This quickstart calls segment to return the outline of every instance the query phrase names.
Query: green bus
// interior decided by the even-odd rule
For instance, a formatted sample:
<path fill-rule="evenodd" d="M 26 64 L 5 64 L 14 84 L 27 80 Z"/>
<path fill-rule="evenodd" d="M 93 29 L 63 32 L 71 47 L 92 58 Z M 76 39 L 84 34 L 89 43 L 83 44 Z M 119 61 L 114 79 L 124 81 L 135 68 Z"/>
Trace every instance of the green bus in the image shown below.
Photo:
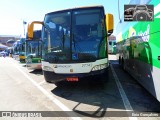
<path fill-rule="evenodd" d="M 21 38 L 19 44 L 19 59 L 21 63 L 24 63 L 25 61 L 25 43 L 26 39 L 25 38 Z"/>
<path fill-rule="evenodd" d="M 42 51 L 42 42 L 40 38 L 41 36 L 41 30 L 35 30 L 34 33 L 34 39 L 27 39 L 26 42 L 26 65 L 27 69 L 32 70 L 38 69 L 42 69 L 41 65 Z"/>
<path fill-rule="evenodd" d="M 159 43 L 160 35 L 160 6 L 160 1 L 158 0 L 131 0 L 129 4 L 133 5 L 134 4 L 143 6 L 143 4 L 152 5 L 154 6 L 154 14 L 152 15 L 154 19 L 153 21 L 133 21 L 127 22 L 123 20 L 118 24 L 117 29 L 117 33 L 116 37 L 117 41 L 117 56 L 119 59 L 119 64 L 124 67 L 122 68 L 131 74 L 143 87 L 147 90 L 159 101 L 160 101 L 160 55 L 160 41 Z"/>
<path fill-rule="evenodd" d="M 12 47 L 13 49 L 13 58 L 20 61 L 21 62 L 25 62 L 25 43 L 26 39 L 25 38 L 21 38 L 21 39 L 16 41 L 13 45 Z"/>
<path fill-rule="evenodd" d="M 12 55 L 15 60 L 19 60 L 20 46 L 19 42 L 20 44 L 20 40 L 18 40 L 13 44 L 12 48 L 13 46 L 13 55 Z"/>

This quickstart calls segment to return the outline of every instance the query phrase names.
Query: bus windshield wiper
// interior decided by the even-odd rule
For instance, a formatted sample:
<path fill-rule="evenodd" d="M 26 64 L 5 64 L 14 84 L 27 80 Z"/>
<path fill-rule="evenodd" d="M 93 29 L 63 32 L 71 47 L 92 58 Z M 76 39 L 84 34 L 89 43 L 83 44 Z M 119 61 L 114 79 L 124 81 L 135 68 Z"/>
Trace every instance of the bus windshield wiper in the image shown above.
<path fill-rule="evenodd" d="M 73 33 L 73 38 L 72 38 L 74 46 L 75 52 L 76 50 L 76 45 L 75 47 L 76 42 L 75 39 L 75 35 Z"/>
<path fill-rule="evenodd" d="M 62 37 L 62 49 L 64 52 L 64 48 L 65 38 L 64 31 L 63 30 Z"/>

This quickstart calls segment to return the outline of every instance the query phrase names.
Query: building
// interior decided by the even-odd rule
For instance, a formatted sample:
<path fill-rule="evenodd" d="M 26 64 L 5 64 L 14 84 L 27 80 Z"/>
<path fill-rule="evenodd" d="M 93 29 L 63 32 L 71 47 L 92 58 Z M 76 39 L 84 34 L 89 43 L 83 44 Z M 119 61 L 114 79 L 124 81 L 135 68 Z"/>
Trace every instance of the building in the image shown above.
<path fill-rule="evenodd" d="M 19 36 L 5 35 L 0 35 L 0 43 L 9 47 L 13 45 L 13 43 L 17 40 L 21 38 Z"/>
<path fill-rule="evenodd" d="M 7 47 L 7 46 L 0 43 L 0 52 L 6 49 Z"/>

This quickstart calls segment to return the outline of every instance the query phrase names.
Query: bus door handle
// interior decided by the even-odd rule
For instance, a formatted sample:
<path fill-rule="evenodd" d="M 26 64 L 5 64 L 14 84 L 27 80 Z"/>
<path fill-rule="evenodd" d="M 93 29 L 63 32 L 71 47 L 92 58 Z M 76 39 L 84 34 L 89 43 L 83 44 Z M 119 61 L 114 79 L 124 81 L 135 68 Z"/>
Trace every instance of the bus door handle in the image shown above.
<path fill-rule="evenodd" d="M 160 60 L 160 56 L 158 56 L 158 60 Z"/>

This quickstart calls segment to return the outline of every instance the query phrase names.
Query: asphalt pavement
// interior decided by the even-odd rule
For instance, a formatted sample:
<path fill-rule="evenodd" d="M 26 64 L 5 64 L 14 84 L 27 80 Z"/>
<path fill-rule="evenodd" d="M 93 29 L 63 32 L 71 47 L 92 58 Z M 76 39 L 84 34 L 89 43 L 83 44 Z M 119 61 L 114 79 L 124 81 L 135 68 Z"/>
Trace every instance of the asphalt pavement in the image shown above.
<path fill-rule="evenodd" d="M 160 119 L 159 117 L 155 117 L 160 109 L 160 103 L 138 83 L 135 79 L 130 76 L 127 72 L 123 71 L 119 65 L 115 55 L 109 55 L 110 63 L 110 67 L 105 77 L 103 77 L 103 80 L 100 80 L 99 76 L 89 77 L 84 78 L 77 82 L 64 82 L 62 86 L 57 86 L 53 84 L 47 83 L 45 81 L 41 70 L 36 70 L 32 71 L 27 69 L 25 65 L 17 61 L 12 58 L 6 57 L 7 58 L 0 57 L 0 112 L 12 112 L 19 111 L 22 116 L 22 112 L 36 112 L 40 111 L 41 114 L 36 113 L 38 117 L 34 117 L 34 119 L 79 119 L 79 120 L 83 119 L 87 120 L 91 119 L 98 119 L 102 120 L 107 119 L 112 120 L 116 119 L 125 120 L 131 119 L 138 120 L 156 120 Z M 19 119 L 23 117 L 16 117 L 16 115 L 12 117 L 8 117 L 0 115 L 0 120 L 13 119 Z M 152 117 L 140 117 L 137 115 L 146 115 L 144 112 L 150 111 L 153 115 Z M 33 118 L 30 113 L 25 113 L 26 116 L 23 118 L 26 119 Z M 30 115 L 29 117 L 26 115 Z"/>

